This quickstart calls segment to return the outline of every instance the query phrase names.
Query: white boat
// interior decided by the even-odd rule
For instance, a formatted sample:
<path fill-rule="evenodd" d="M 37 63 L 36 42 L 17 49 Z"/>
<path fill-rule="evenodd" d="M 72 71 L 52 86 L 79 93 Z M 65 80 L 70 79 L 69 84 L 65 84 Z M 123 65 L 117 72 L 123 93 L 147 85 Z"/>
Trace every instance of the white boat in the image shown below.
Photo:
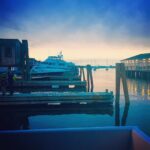
<path fill-rule="evenodd" d="M 67 62 L 63 60 L 63 56 L 61 53 L 57 56 L 49 56 L 45 61 L 41 62 L 34 66 L 33 67 L 30 72 L 31 75 L 34 76 L 38 76 L 42 75 L 40 76 L 47 75 L 54 75 L 58 76 L 63 75 L 76 75 L 78 74 L 78 70 L 74 63 L 70 62 Z"/>

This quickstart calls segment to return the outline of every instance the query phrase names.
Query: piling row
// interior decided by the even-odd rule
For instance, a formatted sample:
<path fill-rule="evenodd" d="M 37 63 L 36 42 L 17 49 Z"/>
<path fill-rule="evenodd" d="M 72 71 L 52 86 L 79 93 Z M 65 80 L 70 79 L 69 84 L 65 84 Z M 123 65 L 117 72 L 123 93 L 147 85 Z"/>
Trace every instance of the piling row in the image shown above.
<path fill-rule="evenodd" d="M 138 71 L 130 70 L 126 70 L 126 76 L 129 78 L 139 79 L 150 80 L 150 71 Z"/>

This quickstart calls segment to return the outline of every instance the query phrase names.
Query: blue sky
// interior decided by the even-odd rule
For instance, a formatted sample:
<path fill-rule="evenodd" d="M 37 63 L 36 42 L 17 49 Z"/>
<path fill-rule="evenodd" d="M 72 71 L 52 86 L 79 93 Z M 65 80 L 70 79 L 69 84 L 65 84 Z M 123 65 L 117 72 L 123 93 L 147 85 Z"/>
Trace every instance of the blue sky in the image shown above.
<path fill-rule="evenodd" d="M 149 30 L 150 22 L 150 0 L 0 0 L 0 38 L 12 38 L 27 39 L 29 40 L 30 56 L 40 59 L 44 59 L 49 55 L 57 54 L 61 50 L 68 59 L 90 58 L 111 59 L 121 59 L 133 55 L 146 52 L 150 52 L 150 28 Z"/>

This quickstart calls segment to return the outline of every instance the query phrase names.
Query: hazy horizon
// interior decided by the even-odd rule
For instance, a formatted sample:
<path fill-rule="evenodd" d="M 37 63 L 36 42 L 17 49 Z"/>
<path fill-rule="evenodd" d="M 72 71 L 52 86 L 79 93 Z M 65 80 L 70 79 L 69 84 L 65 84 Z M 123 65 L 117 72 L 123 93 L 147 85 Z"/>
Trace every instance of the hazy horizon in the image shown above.
<path fill-rule="evenodd" d="M 0 5 L 0 38 L 10 38 L 27 39 L 29 43 L 29 49 L 30 57 L 33 57 L 39 60 L 44 60 L 50 55 L 57 55 L 61 50 L 64 55 L 65 59 L 72 60 L 70 59 L 76 60 L 83 59 L 119 60 L 142 53 L 148 53 L 150 50 L 150 32 L 149 28 L 150 24 L 150 9 L 149 11 L 150 1 L 144 0 L 105 0 L 42 0 L 44 1 L 36 0 L 1 0 Z"/>

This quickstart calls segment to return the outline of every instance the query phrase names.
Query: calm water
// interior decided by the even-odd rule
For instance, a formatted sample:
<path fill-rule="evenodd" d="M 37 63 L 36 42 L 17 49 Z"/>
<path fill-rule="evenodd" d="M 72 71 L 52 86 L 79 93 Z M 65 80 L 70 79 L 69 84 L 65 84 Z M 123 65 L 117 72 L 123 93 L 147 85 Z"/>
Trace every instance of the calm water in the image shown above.
<path fill-rule="evenodd" d="M 144 81 L 138 80 L 133 80 L 129 79 L 128 82 L 129 91 L 131 103 L 125 106 L 124 101 L 123 93 L 121 88 L 120 107 L 110 106 L 105 106 L 97 107 L 95 106 L 91 108 L 81 108 L 75 109 L 71 108 L 67 108 L 63 110 L 57 109 L 59 110 L 52 111 L 47 108 L 18 108 L 9 110 L 3 109 L 5 110 L 0 109 L 0 117 L 1 121 L 0 126 L 1 129 L 21 129 L 54 128 L 59 128 L 64 127 L 62 128 L 77 127 L 90 127 L 123 125 L 132 125 L 137 126 L 150 136 L 150 118 L 149 120 L 150 112 L 150 84 Z M 95 86 L 94 91 L 105 91 L 105 89 L 109 89 L 111 91 L 115 91 L 115 70 L 108 70 L 110 71 L 102 70 L 98 70 L 93 74 L 94 78 L 94 82 Z"/>

